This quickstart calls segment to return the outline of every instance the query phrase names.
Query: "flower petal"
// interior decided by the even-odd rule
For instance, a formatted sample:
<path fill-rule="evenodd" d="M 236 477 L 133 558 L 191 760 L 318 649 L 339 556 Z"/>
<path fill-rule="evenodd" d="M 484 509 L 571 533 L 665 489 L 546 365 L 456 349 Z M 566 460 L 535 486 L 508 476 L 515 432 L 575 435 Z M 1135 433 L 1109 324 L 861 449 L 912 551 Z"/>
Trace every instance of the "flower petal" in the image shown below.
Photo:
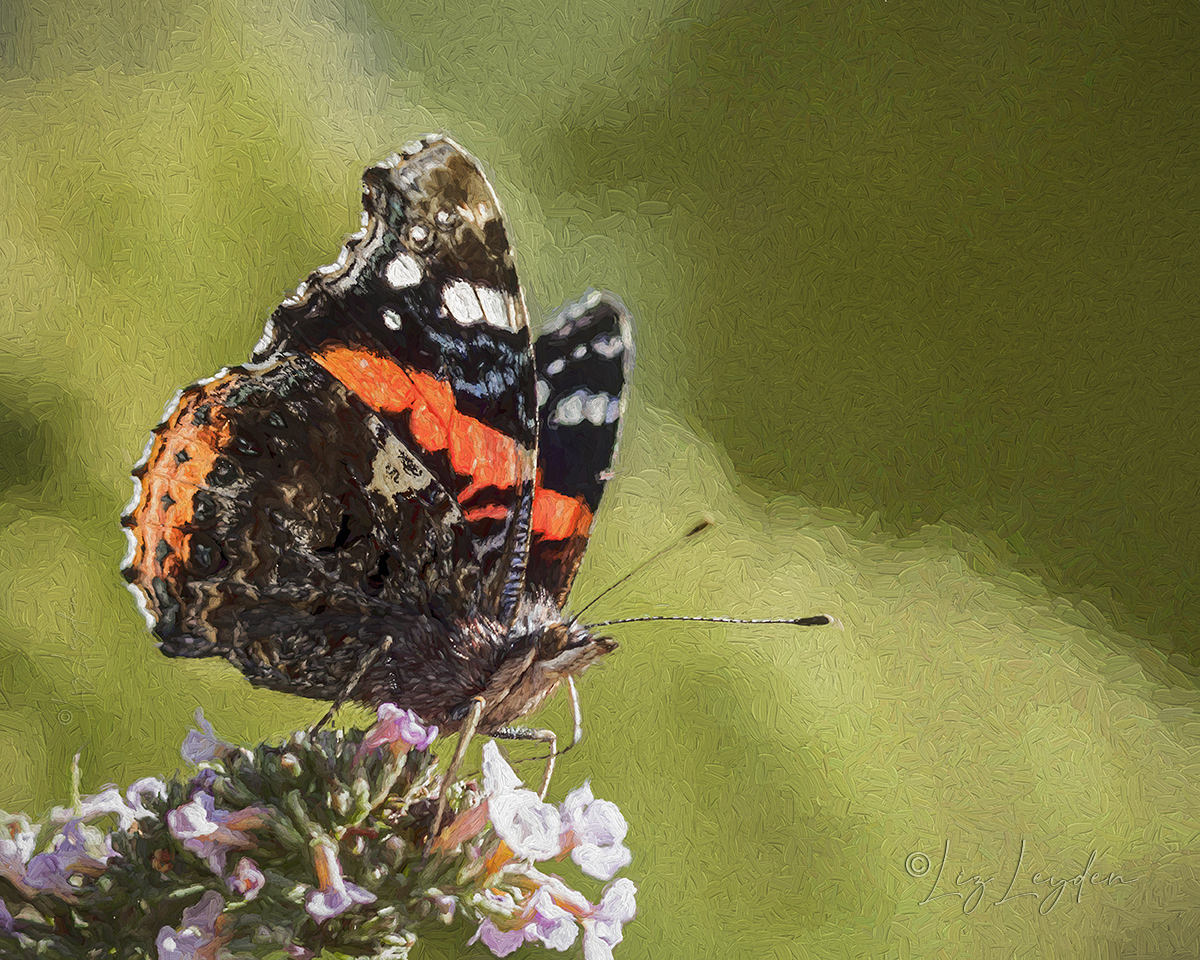
<path fill-rule="evenodd" d="M 582 844 L 571 850 L 571 858 L 588 876 L 603 880 L 610 880 L 619 871 L 632 862 L 632 855 L 628 848 L 623 845 L 603 846 L 592 844 Z"/>
<path fill-rule="evenodd" d="M 526 942 L 525 934 L 523 929 L 507 931 L 501 929 L 490 919 L 484 919 L 481 923 L 475 934 L 468 943 L 472 944 L 480 940 L 488 947 L 495 956 L 504 957 L 516 950 Z"/>
<path fill-rule="evenodd" d="M 486 794 L 492 796 L 508 791 L 523 788 L 524 784 L 500 753 L 499 749 L 494 740 L 490 740 L 484 743 L 482 750 L 482 769 Z"/>
<path fill-rule="evenodd" d="M 533 791 L 521 789 L 492 795 L 488 801 L 489 817 L 497 835 L 510 847 L 518 859 L 544 860 L 556 857 L 561 851 L 561 820 L 558 810 L 552 805 L 542 802 Z"/>
<path fill-rule="evenodd" d="M 218 739 L 211 724 L 204 719 L 202 709 L 198 707 L 194 717 L 200 730 L 191 730 L 187 735 L 181 750 L 183 757 L 190 762 L 197 765 L 215 759 L 229 749 L 228 745 Z"/>

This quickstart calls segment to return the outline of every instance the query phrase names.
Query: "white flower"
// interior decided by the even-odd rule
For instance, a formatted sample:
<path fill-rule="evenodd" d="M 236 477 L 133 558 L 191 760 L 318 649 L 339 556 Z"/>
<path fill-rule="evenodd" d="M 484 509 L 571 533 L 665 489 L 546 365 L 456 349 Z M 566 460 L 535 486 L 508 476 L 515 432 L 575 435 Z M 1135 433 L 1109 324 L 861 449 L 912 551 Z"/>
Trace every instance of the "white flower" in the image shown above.
<path fill-rule="evenodd" d="M 488 797 L 488 815 L 496 833 L 519 859 L 543 860 L 560 855 L 561 817 L 555 807 L 540 800 L 536 793 L 523 787 L 519 778 L 502 757 L 494 741 L 487 741 L 483 748 L 483 768 L 485 787 Z"/>
<path fill-rule="evenodd" d="M 585 873 L 598 879 L 609 880 L 632 860 L 632 854 L 623 843 L 628 831 L 628 826 L 618 807 L 610 801 L 594 799 L 589 782 L 582 786 L 571 792 L 562 804 L 561 817 L 563 826 L 562 849 L 571 851 L 572 858 Z"/>

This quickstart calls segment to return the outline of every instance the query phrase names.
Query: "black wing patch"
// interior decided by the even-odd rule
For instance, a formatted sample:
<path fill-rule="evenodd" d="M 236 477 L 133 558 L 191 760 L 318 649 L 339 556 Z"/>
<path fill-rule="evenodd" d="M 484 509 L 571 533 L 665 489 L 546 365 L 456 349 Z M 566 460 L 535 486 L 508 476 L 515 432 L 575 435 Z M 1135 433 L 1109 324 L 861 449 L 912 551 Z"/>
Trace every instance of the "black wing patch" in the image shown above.
<path fill-rule="evenodd" d="M 631 317 L 621 301 L 612 294 L 593 291 L 561 310 L 534 343 L 540 425 L 537 486 L 533 516 L 533 532 L 527 576 L 529 585 L 545 591 L 561 605 L 565 602 L 585 550 L 590 529 L 611 472 L 618 445 L 634 355 Z"/>

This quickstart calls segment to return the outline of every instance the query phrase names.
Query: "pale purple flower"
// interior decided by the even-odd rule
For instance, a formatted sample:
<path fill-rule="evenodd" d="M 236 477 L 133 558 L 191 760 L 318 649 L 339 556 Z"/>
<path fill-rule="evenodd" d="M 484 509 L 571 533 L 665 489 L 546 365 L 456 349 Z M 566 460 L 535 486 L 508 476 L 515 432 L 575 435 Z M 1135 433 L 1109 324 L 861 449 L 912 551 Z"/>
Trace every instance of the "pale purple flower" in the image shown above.
<path fill-rule="evenodd" d="M 560 854 L 561 821 L 556 808 L 540 800 L 534 792 L 529 790 L 517 790 L 490 797 L 488 801 L 489 818 L 498 837 L 506 843 L 518 859 L 547 860 Z"/>
<path fill-rule="evenodd" d="M 623 924 L 633 919 L 636 914 L 636 886 L 627 878 L 620 878 L 608 886 L 603 895 L 601 901 L 588 917 L 583 918 L 584 936 L 584 960 L 611 960 L 613 947 L 623 939 Z"/>
<path fill-rule="evenodd" d="M 227 883 L 231 891 L 238 894 L 248 901 L 254 899 L 265 884 L 265 878 L 262 872 L 254 861 L 248 858 L 241 858 L 233 872 L 227 879 Z"/>
<path fill-rule="evenodd" d="M 561 851 L 560 837 L 562 830 L 560 814 L 555 807 L 540 800 L 535 792 L 522 787 L 520 779 L 502 757 L 494 741 L 487 741 L 483 748 L 483 770 L 486 790 L 488 794 L 488 816 L 498 837 L 508 846 L 519 859 L 545 860 L 557 856 Z"/>
<path fill-rule="evenodd" d="M 146 777 L 135 781 L 127 790 L 125 795 L 127 803 L 133 811 L 135 819 L 140 819 L 145 817 L 152 818 L 157 816 L 144 806 L 143 800 L 148 794 L 163 800 L 167 795 L 167 786 L 161 779 L 154 777 Z"/>
<path fill-rule="evenodd" d="M 632 855 L 623 842 L 628 830 L 627 824 L 618 807 L 610 801 L 594 799 L 589 782 L 584 785 L 568 794 L 560 809 L 563 827 L 562 850 L 570 850 L 572 859 L 586 874 L 602 880 L 609 880 L 621 869 L 631 863 Z"/>
<path fill-rule="evenodd" d="M 331 842 L 322 841 L 316 844 L 314 862 L 320 889 L 309 892 L 305 904 L 306 910 L 313 919 L 320 923 L 344 912 L 357 904 L 365 904 L 373 902 L 377 899 L 375 895 L 344 878 L 337 855 L 336 849 Z"/>
<path fill-rule="evenodd" d="M 216 810 L 213 795 L 203 791 L 195 791 L 189 802 L 167 813 L 167 823 L 172 835 L 183 842 L 185 849 L 205 858 L 215 874 L 224 875 L 226 857 L 231 850 L 250 849 L 255 845 L 253 837 L 242 829 L 263 825 L 262 811 L 254 806 L 240 811 Z"/>
<path fill-rule="evenodd" d="M 51 850 L 34 856 L 28 863 L 25 879 L 29 886 L 67 898 L 77 896 L 78 888 L 70 882 L 70 877 L 78 875 L 96 877 L 103 873 L 108 860 L 117 855 L 111 846 L 109 836 L 94 828 L 84 826 L 77 820 L 72 820 L 65 825 L 62 833 L 53 840 Z"/>
<path fill-rule="evenodd" d="M 504 930 L 497 926 L 491 918 L 485 918 L 468 944 L 473 944 L 481 940 L 491 951 L 497 957 L 504 957 L 516 950 L 526 942 L 524 930 L 520 928 L 513 930 Z"/>
<path fill-rule="evenodd" d="M 482 940 L 495 956 L 503 957 L 519 948 L 526 940 L 522 929 L 508 930 L 500 928 L 491 917 L 485 917 L 469 942 L 473 944 Z M 518 904 L 511 894 L 484 888 L 477 896 L 476 906 L 503 916 L 511 918 L 519 912 Z"/>
<path fill-rule="evenodd" d="M 139 780 L 123 794 L 116 786 L 110 785 L 97 794 L 82 798 L 76 807 L 56 807 L 50 812 L 49 823 L 63 824 L 73 820 L 88 821 L 107 814 L 116 814 L 121 831 L 127 831 L 137 819 L 154 816 L 142 803 L 142 796 L 149 792 L 165 798 L 166 788 L 162 781 L 152 777 Z"/>
<path fill-rule="evenodd" d="M 216 922 L 225 906 L 223 898 L 216 891 L 207 891 L 196 905 L 184 911 L 180 928 L 165 926 L 161 928 L 156 941 L 158 960 L 206 960 L 212 953 L 211 948 L 217 937 Z"/>
<path fill-rule="evenodd" d="M 210 761 L 222 755 L 229 749 L 229 745 L 218 739 L 211 724 L 204 719 L 202 708 L 196 708 L 195 719 L 200 730 L 190 730 L 185 738 L 181 751 L 184 758 L 195 765 Z"/>
<path fill-rule="evenodd" d="M 558 905 L 547 890 L 540 889 L 531 896 L 527 910 L 531 911 L 529 919 L 524 928 L 528 942 L 541 942 L 544 946 L 561 951 L 566 951 L 578 938 L 579 928 L 572 914 Z"/>
<path fill-rule="evenodd" d="M 438 727 L 434 725 L 426 727 L 414 711 L 407 709 L 402 709 L 391 703 L 384 703 L 377 708 L 377 722 L 368 733 L 359 750 L 360 757 L 367 751 L 386 744 L 400 743 L 418 750 L 426 750 L 437 736 Z"/>
<path fill-rule="evenodd" d="M 579 938 L 578 918 L 591 912 L 593 908 L 582 896 L 569 888 L 559 878 L 542 874 L 535 868 L 524 866 L 517 872 L 539 885 L 519 903 L 510 895 L 485 890 L 476 905 L 484 911 L 496 915 L 484 919 L 470 942 L 482 941 L 496 956 L 503 957 L 525 943 L 535 942 L 556 950 L 565 951 Z"/>
<path fill-rule="evenodd" d="M 435 890 L 430 892 L 429 900 L 438 912 L 439 918 L 443 923 L 450 924 L 454 918 L 457 906 L 457 900 L 453 895 L 447 894 Z"/>
<path fill-rule="evenodd" d="M 15 884 L 24 892 L 29 889 L 25 884 L 26 866 L 36 847 L 36 841 L 42 825 L 35 825 L 23 816 L 5 816 L 0 824 L 0 874 Z"/>
<path fill-rule="evenodd" d="M 8 910 L 4 900 L 0 897 L 0 928 L 3 932 L 11 934 L 14 929 L 14 918 Z"/>
<path fill-rule="evenodd" d="M 294 960 L 311 960 L 315 955 L 313 951 L 293 943 L 288 943 L 284 948 L 285 952 Z"/>

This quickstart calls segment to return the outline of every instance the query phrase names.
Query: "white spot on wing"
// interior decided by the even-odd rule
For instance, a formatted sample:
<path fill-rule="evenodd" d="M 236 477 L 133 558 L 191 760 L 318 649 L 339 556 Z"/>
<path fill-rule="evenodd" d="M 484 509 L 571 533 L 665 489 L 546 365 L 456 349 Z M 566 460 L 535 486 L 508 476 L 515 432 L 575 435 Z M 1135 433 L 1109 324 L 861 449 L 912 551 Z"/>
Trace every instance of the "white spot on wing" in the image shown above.
<path fill-rule="evenodd" d="M 171 399 L 165 404 L 163 412 L 159 421 L 164 421 L 170 418 L 176 411 L 182 399 L 184 391 L 183 388 L 179 388 L 175 392 Z M 152 435 L 143 455 L 143 458 L 138 465 L 147 462 L 150 450 L 154 438 Z"/>
<path fill-rule="evenodd" d="M 445 307 L 454 319 L 462 325 L 472 325 L 481 322 L 484 318 L 484 310 L 471 284 L 461 280 L 456 280 L 446 285 L 443 289 L 442 297 Z"/>
<path fill-rule="evenodd" d="M 589 396 L 583 403 L 583 415 L 588 421 L 597 426 L 604 422 L 609 402 L 612 398 L 606 393 L 600 393 Z"/>
<path fill-rule="evenodd" d="M 624 351 L 625 348 L 622 340 L 619 336 L 611 335 L 602 335 L 593 340 L 591 345 L 593 350 L 600 356 L 606 359 L 613 359 Z"/>
<path fill-rule="evenodd" d="M 143 490 L 143 486 L 140 479 L 135 476 L 132 477 L 134 488 L 133 495 L 122 511 L 123 516 L 131 514 L 138 504 L 142 496 Z M 133 540 L 132 531 L 126 528 L 126 533 L 131 539 L 131 544 Z M 122 566 L 127 566 L 132 558 L 131 556 L 125 559 Z"/>
<path fill-rule="evenodd" d="M 549 396 L 550 388 L 546 381 L 539 379 L 536 382 L 537 404 L 539 408 L 544 405 Z"/>
<path fill-rule="evenodd" d="M 300 303 L 307 292 L 308 286 L 306 281 L 302 281 L 297 287 L 293 294 L 281 301 L 283 306 L 290 306 Z"/>
<path fill-rule="evenodd" d="M 592 393 L 582 390 L 577 390 L 559 401 L 551 418 L 552 423 L 562 426 L 577 426 L 585 420 L 594 425 L 614 422 L 620 414 L 620 401 L 606 392 Z"/>
<path fill-rule="evenodd" d="M 230 367 L 223 367 L 210 377 L 198 380 L 193 386 L 205 386 L 218 381 L 226 377 L 230 371 Z M 183 391 L 180 391 L 170 412 L 174 413 L 174 408 L 182 397 Z M 165 420 L 170 414 L 164 416 Z"/>
<path fill-rule="evenodd" d="M 137 538 L 131 529 L 125 529 L 124 531 L 127 538 L 128 544 L 127 550 L 120 564 L 120 569 L 124 569 L 130 566 L 134 559 L 137 549 Z"/>
<path fill-rule="evenodd" d="M 578 301 L 569 305 L 565 310 L 565 314 L 568 320 L 575 320 L 580 318 L 587 312 L 595 308 L 599 303 L 601 299 L 601 293 L 597 290 L 592 290 L 585 297 Z"/>
<path fill-rule="evenodd" d="M 401 289 L 413 286 L 421 281 L 422 275 L 421 267 L 415 258 L 410 254 L 402 253 L 390 260 L 385 267 L 384 277 L 387 283 L 395 289 Z"/>
<path fill-rule="evenodd" d="M 559 358 L 552 361 L 547 366 L 546 371 L 549 376 L 556 376 L 562 372 L 565 368 L 566 364 L 564 360 Z"/>
<path fill-rule="evenodd" d="M 476 292 L 483 309 L 484 315 L 488 324 L 501 329 L 510 329 L 509 320 L 509 311 L 504 294 L 495 288 L 487 286 L 476 287 Z"/>
<path fill-rule="evenodd" d="M 402 325 L 402 318 L 400 314 L 391 308 L 384 308 L 382 312 L 382 317 L 386 326 L 392 330 L 399 330 Z"/>
<path fill-rule="evenodd" d="M 349 248 L 344 245 L 339 254 L 337 261 L 331 264 L 321 266 L 317 268 L 317 272 L 323 275 L 327 275 L 335 273 L 343 269 L 346 265 L 349 254 Z"/>
<path fill-rule="evenodd" d="M 587 353 L 587 345 L 578 345 L 572 352 L 572 358 L 576 360 L 583 359 Z"/>
<path fill-rule="evenodd" d="M 555 424 L 565 426 L 576 426 L 583 420 L 583 407 L 584 397 L 582 393 L 578 391 L 559 401 L 551 420 Z"/>

